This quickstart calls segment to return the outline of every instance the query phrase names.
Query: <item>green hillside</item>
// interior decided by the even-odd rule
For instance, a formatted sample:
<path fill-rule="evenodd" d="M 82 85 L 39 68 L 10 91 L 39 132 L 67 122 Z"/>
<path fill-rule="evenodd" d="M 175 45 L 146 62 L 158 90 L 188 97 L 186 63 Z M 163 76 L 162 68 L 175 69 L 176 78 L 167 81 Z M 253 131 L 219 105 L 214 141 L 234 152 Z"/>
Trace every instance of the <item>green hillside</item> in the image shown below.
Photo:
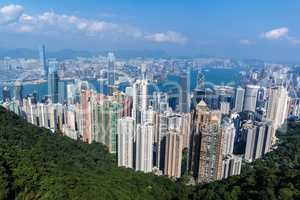
<path fill-rule="evenodd" d="M 175 183 L 164 177 L 159 177 L 149 174 L 138 173 L 127 169 L 117 168 L 115 158 L 109 154 L 103 146 L 95 143 L 90 145 L 64 137 L 58 134 L 53 134 L 47 130 L 33 126 L 20 119 L 15 115 L 0 108 L 0 199 L 69 199 L 92 200 L 99 199 L 108 200 L 113 199 L 152 200 L 208 199 L 300 199 L 300 125 L 290 124 L 288 133 L 281 133 L 279 147 L 262 160 L 256 162 L 252 165 L 246 166 L 241 176 L 232 177 L 226 180 L 195 187 L 188 187 L 180 182 Z"/>

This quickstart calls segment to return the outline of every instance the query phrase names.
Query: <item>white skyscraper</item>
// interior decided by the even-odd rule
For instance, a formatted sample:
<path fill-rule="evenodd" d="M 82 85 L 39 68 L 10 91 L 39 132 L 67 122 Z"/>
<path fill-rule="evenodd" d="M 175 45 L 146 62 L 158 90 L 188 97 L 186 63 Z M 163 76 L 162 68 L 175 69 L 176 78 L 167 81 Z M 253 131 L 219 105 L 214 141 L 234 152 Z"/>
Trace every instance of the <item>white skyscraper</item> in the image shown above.
<path fill-rule="evenodd" d="M 142 110 L 141 113 L 141 123 L 144 124 L 149 123 L 154 124 L 155 120 L 154 122 L 155 118 L 155 112 L 152 107 L 148 107 L 150 108 L 146 110 Z"/>
<path fill-rule="evenodd" d="M 75 96 L 76 98 L 75 89 L 75 85 L 73 84 L 68 84 L 67 87 L 67 101 L 68 105 L 76 103 L 75 102 Z"/>
<path fill-rule="evenodd" d="M 136 123 L 141 123 L 141 112 L 147 110 L 148 103 L 147 94 L 147 88 L 148 84 L 146 80 L 138 80 L 134 83 L 133 88 L 133 104 L 132 115 L 136 121 Z"/>
<path fill-rule="evenodd" d="M 129 168 L 133 168 L 133 149 L 134 133 L 135 129 L 134 128 L 134 119 L 130 117 L 126 117 L 118 120 L 118 166 L 123 166 Z"/>
<path fill-rule="evenodd" d="M 248 126 L 245 130 L 246 137 L 245 158 L 247 161 L 251 162 L 259 158 L 265 154 L 265 153 L 269 152 L 270 148 L 271 130 L 272 128 L 270 124 L 266 122 L 255 122 L 254 124 L 250 124 L 246 125 Z"/>
<path fill-rule="evenodd" d="M 235 140 L 236 130 L 234 126 L 234 124 L 230 118 L 225 118 L 223 121 L 221 127 L 221 131 L 222 129 L 224 139 L 223 142 L 224 143 L 223 146 L 222 154 L 225 156 L 233 153 L 234 145 Z"/>
<path fill-rule="evenodd" d="M 244 97 L 245 93 L 245 89 L 241 87 L 239 87 L 236 89 L 235 102 L 235 111 L 237 112 L 241 112 L 243 109 Z"/>
<path fill-rule="evenodd" d="M 272 142 L 273 144 L 276 140 L 275 135 L 276 130 L 282 125 L 287 117 L 288 113 L 288 99 L 289 101 L 288 92 L 285 87 L 279 86 L 278 87 L 274 87 L 270 88 L 268 92 L 268 96 L 266 118 L 271 121 L 272 121 L 273 128 L 272 135 Z"/>
<path fill-rule="evenodd" d="M 255 112 L 256 110 L 257 97 L 259 88 L 259 86 L 255 85 L 247 85 L 246 87 L 244 101 L 243 111 L 250 111 Z"/>
<path fill-rule="evenodd" d="M 136 145 L 136 169 L 137 171 L 150 172 L 152 171 L 153 157 L 153 144 L 154 126 L 151 124 L 146 124 L 142 125 L 138 124 L 137 126 Z"/>
<path fill-rule="evenodd" d="M 222 166 L 223 174 L 222 178 L 225 179 L 229 177 L 230 176 L 239 175 L 241 173 L 242 159 L 241 157 L 236 155 L 230 154 L 223 159 Z"/>
<path fill-rule="evenodd" d="M 221 102 L 220 105 L 220 110 L 222 114 L 229 114 L 230 110 L 230 103 L 228 102 Z"/>

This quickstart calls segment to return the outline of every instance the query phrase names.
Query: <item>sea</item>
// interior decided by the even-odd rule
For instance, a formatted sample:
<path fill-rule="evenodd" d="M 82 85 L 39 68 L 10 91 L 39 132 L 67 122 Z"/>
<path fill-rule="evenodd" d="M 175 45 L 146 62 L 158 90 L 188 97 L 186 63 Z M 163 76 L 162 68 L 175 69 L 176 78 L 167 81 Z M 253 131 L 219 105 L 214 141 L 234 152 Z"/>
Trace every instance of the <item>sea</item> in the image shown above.
<path fill-rule="evenodd" d="M 220 85 L 237 86 L 240 74 L 240 68 L 203 68 L 202 73 L 204 74 L 205 80 L 206 85 Z M 23 83 L 23 98 L 33 93 L 33 92 L 37 92 L 37 97 L 39 101 L 48 94 L 48 85 L 46 81 L 41 83 Z M 100 82 L 96 79 L 87 79 L 86 81 L 89 83 L 90 87 L 99 92 L 106 94 L 108 93 L 107 85 L 100 84 Z M 192 90 L 196 87 L 197 81 L 197 72 L 193 72 L 189 81 L 190 81 L 189 89 Z M 158 89 L 163 91 L 165 88 L 161 85 L 150 85 L 149 92 L 150 94 L 154 91 Z M 180 84 L 180 79 L 174 75 L 169 75 L 168 79 L 179 84 Z M 119 84 L 119 91 L 125 91 L 125 88 L 130 84 L 126 82 L 122 82 L 124 83 Z M 74 80 L 64 80 L 65 92 L 66 95 L 66 86 L 69 84 L 74 83 Z M 8 85 L 11 95 L 13 95 L 13 85 Z M 2 99 L 2 93 L 3 85 L 0 84 L 0 99 Z"/>

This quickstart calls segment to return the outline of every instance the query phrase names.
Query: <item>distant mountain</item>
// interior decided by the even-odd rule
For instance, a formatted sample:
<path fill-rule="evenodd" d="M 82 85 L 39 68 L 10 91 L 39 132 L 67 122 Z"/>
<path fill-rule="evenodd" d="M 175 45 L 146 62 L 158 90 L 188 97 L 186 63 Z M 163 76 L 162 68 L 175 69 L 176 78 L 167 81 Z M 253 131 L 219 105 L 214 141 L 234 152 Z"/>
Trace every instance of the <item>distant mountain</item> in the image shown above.
<path fill-rule="evenodd" d="M 56 52 L 50 51 L 46 51 L 46 56 L 49 58 L 55 58 L 59 60 L 66 59 L 70 59 L 80 57 L 90 57 L 94 56 L 103 55 L 103 56 L 107 55 L 108 51 L 98 51 L 94 52 L 88 51 L 82 51 L 67 49 L 63 49 L 65 50 L 55 51 Z M 115 55 L 120 58 L 135 58 L 139 57 L 144 58 L 164 58 L 168 57 L 167 53 L 163 51 L 155 50 L 116 50 L 118 51 L 114 51 Z M 17 58 L 38 58 L 39 54 L 38 50 L 26 49 L 27 48 L 11 49 L 6 49 L 0 48 L 0 59 L 3 59 L 4 57 Z"/>
<path fill-rule="evenodd" d="M 146 174 L 123 168 L 116 168 L 116 157 L 108 153 L 107 148 L 97 143 L 87 144 L 80 141 L 75 141 L 63 136 L 59 132 L 54 134 L 48 130 L 31 125 L 14 114 L 0 107 L 0 200 L 25 199 L 60 199 L 65 200 L 69 199 L 100 200 L 217 200 L 287 200 L 300 199 L 300 125 L 294 122 L 289 123 L 288 131 L 279 132 L 280 143 L 277 148 L 262 159 L 245 166 L 241 175 L 232 177 L 228 179 L 208 184 L 193 186 L 187 186 L 183 184 L 189 179 L 185 176 L 176 183 L 163 176 L 158 177 L 152 174 Z"/>
<path fill-rule="evenodd" d="M 31 49 L 20 48 L 18 49 L 10 49 L 12 50 L 6 49 L 0 49 L 0 59 L 3 59 L 4 57 L 17 58 L 37 58 L 38 56 L 38 51 L 31 50 Z"/>

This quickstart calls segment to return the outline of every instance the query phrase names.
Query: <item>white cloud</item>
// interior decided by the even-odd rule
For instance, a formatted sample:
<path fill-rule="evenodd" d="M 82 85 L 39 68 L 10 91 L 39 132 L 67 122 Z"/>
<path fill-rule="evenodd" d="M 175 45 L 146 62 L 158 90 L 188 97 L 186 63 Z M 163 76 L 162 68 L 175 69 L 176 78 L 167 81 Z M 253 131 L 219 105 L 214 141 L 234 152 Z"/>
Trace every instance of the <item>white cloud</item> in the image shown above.
<path fill-rule="evenodd" d="M 87 36 L 96 36 L 96 35 L 111 31 L 118 32 L 120 28 L 119 25 L 104 21 L 96 20 L 90 20 L 70 15 L 58 14 L 54 12 L 45 12 L 40 15 L 34 16 L 23 14 L 20 18 L 19 22 L 12 26 L 11 25 L 11 30 L 18 32 L 26 32 L 45 33 L 58 34 L 68 32 L 79 33 L 84 34 Z"/>
<path fill-rule="evenodd" d="M 20 16 L 22 15 L 23 11 L 24 10 L 22 6 L 18 5 L 10 4 L 12 5 L 7 5 L 0 7 L 0 25 L 13 23 L 19 20 Z"/>
<path fill-rule="evenodd" d="M 266 39 L 273 40 L 279 39 L 287 36 L 289 31 L 290 30 L 286 27 L 282 27 L 280 28 L 274 29 L 264 33 L 263 34 L 262 36 Z"/>
<path fill-rule="evenodd" d="M 92 37 L 96 37 L 101 39 L 105 38 L 115 40 L 132 38 L 130 39 L 147 40 L 162 43 L 164 42 L 182 44 L 186 42 L 187 38 L 175 32 L 171 31 L 163 33 L 145 33 L 138 28 L 129 25 L 110 22 L 105 20 L 89 19 L 73 15 L 59 14 L 53 11 L 46 12 L 35 15 L 29 15 L 23 12 L 23 7 L 19 5 L 8 5 L 0 8 L 0 30 L 10 32 L 40 35 L 55 36 L 60 37 L 63 35 Z"/>
<path fill-rule="evenodd" d="M 274 29 L 270 31 L 263 33 L 262 36 L 264 38 L 270 40 L 285 39 L 283 40 L 287 41 L 292 44 L 296 45 L 300 45 L 300 39 L 295 37 L 291 37 L 289 34 L 289 29 L 286 27 L 281 27 L 283 28 Z"/>
<path fill-rule="evenodd" d="M 291 43 L 295 45 L 300 45 L 300 39 L 293 37 L 287 36 L 287 40 Z"/>
<path fill-rule="evenodd" d="M 247 39 L 241 39 L 240 42 L 241 45 L 252 45 L 253 43 L 253 42 Z"/>
<path fill-rule="evenodd" d="M 159 43 L 173 43 L 182 44 L 186 43 L 187 39 L 187 38 L 178 33 L 171 31 L 170 31 L 163 33 L 164 32 L 158 33 L 156 33 L 145 35 L 145 39 L 151 41 Z"/>

